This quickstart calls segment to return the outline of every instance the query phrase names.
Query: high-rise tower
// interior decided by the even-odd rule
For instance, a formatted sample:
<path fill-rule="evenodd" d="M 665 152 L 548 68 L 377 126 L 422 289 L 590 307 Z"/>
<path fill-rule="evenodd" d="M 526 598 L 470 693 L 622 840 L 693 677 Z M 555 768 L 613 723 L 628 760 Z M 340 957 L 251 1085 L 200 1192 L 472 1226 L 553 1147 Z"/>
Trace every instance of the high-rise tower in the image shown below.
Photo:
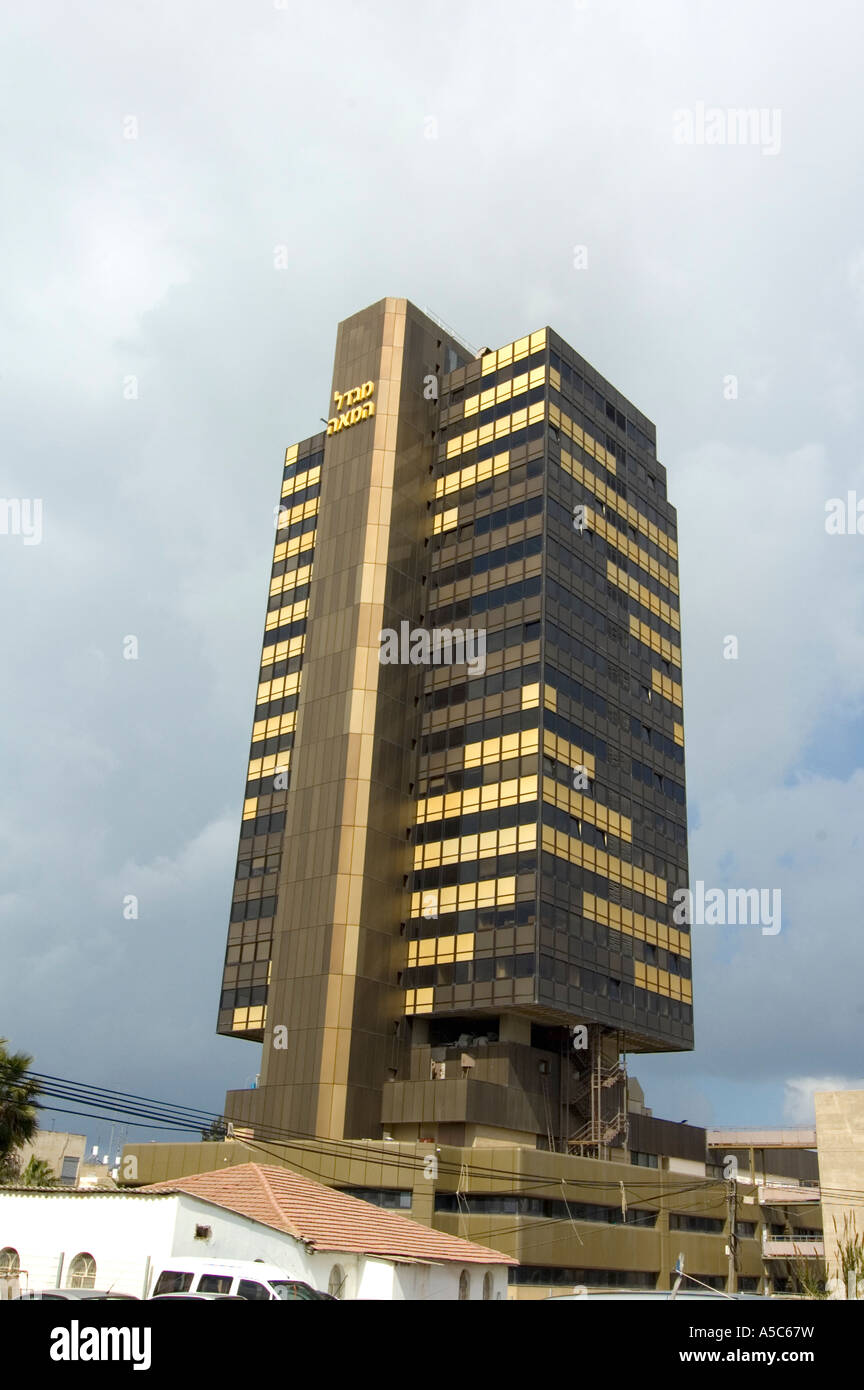
<path fill-rule="evenodd" d="M 298 1132 L 329 1138 L 434 1138 L 453 1145 L 503 1142 L 595 1153 L 625 1139 L 627 1106 L 621 1052 L 684 1049 L 692 1045 L 689 932 L 672 916 L 672 893 L 688 883 L 676 525 L 651 423 L 548 328 L 476 355 L 406 300 L 385 299 L 339 325 L 327 431 L 287 450 L 218 1029 L 265 1043 L 260 1087 L 229 1094 L 226 1114 L 261 1135 Z"/>

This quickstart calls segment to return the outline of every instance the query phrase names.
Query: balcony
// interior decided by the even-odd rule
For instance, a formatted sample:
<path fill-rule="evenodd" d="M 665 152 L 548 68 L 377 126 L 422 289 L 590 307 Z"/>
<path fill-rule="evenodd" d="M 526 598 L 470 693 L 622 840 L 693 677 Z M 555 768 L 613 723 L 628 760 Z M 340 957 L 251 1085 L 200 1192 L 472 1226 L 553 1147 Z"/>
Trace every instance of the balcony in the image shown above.
<path fill-rule="evenodd" d="M 716 1128 L 707 1130 L 707 1144 L 709 1148 L 756 1149 L 760 1150 L 777 1148 L 816 1149 L 816 1133 L 815 1128 L 764 1129 L 748 1129 Z"/>
<path fill-rule="evenodd" d="M 784 1259 L 788 1260 L 805 1259 L 824 1259 L 824 1241 L 821 1236 L 817 1238 L 809 1236 L 793 1237 L 781 1237 L 767 1236 L 763 1238 L 762 1255 L 763 1259 Z"/>
<path fill-rule="evenodd" d="M 757 1201 L 763 1205 L 777 1205 L 809 1203 L 821 1203 L 821 1191 L 818 1186 L 808 1187 L 792 1184 L 769 1183 L 759 1184 L 757 1191 Z"/>

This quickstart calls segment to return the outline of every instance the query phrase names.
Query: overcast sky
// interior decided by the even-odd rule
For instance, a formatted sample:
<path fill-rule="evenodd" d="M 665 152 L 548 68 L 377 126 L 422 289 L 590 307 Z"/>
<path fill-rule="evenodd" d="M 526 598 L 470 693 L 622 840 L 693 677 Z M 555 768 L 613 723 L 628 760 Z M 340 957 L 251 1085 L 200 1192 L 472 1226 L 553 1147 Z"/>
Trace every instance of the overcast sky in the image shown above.
<path fill-rule="evenodd" d="M 438 314 L 472 345 L 497 345 L 549 323 L 653 420 L 679 521 L 692 878 L 708 885 L 782 889 L 782 929 L 694 927 L 696 1051 L 633 1061 L 654 1112 L 699 1124 L 806 1122 L 814 1087 L 864 1085 L 861 866 L 864 859 L 864 535 L 826 535 L 826 500 L 864 489 L 860 439 L 864 266 L 861 64 L 864 16 L 855 2 L 586 0 L 326 3 L 204 0 L 31 0 L 4 6 L 2 306 L 0 495 L 42 501 L 41 535 L 1 534 L 3 749 L 0 795 L 0 1029 L 45 1071 L 220 1111 L 225 1089 L 251 1082 L 260 1049 L 214 1033 L 283 448 L 317 430 L 326 407 L 337 321 L 385 295 L 405 296 Z M 750 142 L 731 144 L 726 113 L 741 107 L 763 113 Z M 124 897 L 138 896 L 139 919 L 124 919 Z M 738 637 L 738 660 L 722 656 L 727 636 Z M 98 1129 L 62 1115 L 56 1127 Z"/>

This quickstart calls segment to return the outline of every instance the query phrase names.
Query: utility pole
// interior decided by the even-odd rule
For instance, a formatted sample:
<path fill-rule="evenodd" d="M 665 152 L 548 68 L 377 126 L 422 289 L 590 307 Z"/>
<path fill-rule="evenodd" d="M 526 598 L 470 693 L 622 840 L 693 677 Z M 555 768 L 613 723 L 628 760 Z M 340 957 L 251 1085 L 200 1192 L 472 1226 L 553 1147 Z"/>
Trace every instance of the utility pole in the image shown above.
<path fill-rule="evenodd" d="M 728 1224 L 729 1232 L 727 1249 L 728 1253 L 728 1275 L 727 1292 L 734 1294 L 737 1290 L 737 1182 L 735 1176 L 727 1179 L 728 1185 L 727 1190 Z"/>

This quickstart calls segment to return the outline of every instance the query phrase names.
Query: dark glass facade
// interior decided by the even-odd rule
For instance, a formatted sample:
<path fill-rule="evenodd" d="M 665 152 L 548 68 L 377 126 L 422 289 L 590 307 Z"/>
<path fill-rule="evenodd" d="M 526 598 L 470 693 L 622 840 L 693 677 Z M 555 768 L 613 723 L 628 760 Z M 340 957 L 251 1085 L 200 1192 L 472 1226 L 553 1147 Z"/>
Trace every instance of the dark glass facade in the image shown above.
<path fill-rule="evenodd" d="M 320 434 L 287 449 L 284 463 L 252 733 L 217 1031 L 260 1041 L 263 1037 L 268 992 L 290 770 L 301 684 L 325 436 Z"/>
<path fill-rule="evenodd" d="M 627 1050 L 692 1045 L 690 935 L 672 922 L 672 892 L 688 883 L 676 519 L 656 456 L 653 426 L 548 329 L 482 358 L 444 381 L 429 582 L 429 626 L 485 628 L 488 655 L 485 673 L 466 678 L 465 669 L 431 668 L 425 678 L 409 961 L 405 976 L 409 1013 L 495 1011 L 528 1006 L 532 1015 L 563 1023 L 589 1021 L 622 1031 Z"/>

